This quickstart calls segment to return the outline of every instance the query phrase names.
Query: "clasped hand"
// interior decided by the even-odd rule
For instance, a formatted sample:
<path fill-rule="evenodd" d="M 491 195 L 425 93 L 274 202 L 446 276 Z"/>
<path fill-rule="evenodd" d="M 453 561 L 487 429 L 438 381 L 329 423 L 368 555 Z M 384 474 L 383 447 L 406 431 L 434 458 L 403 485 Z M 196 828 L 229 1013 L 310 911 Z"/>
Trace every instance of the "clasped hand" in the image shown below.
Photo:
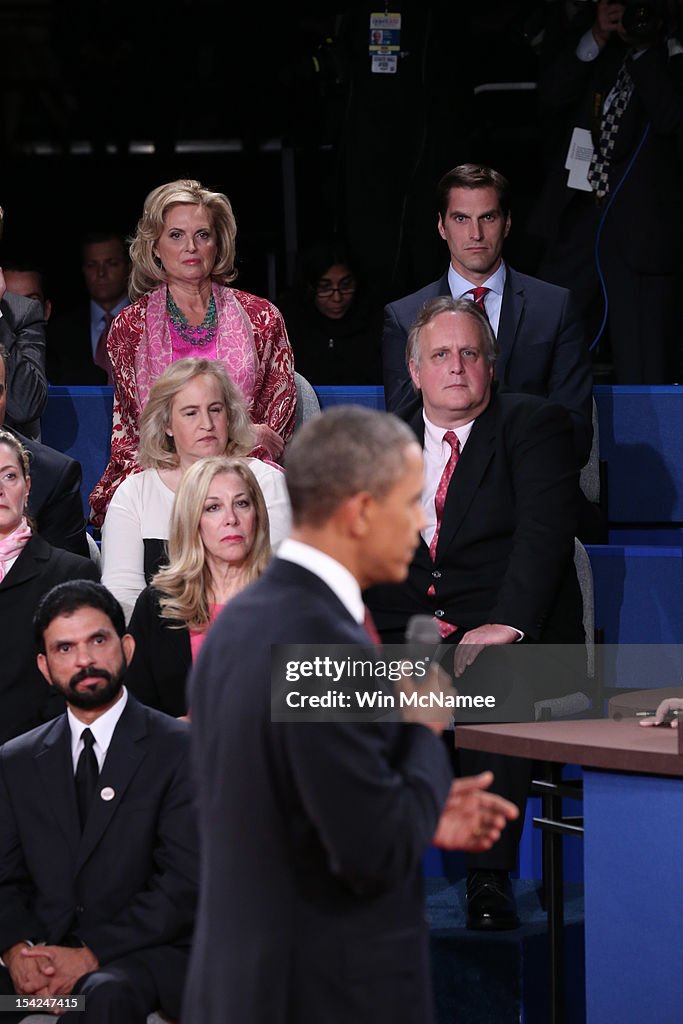
<path fill-rule="evenodd" d="M 44 945 L 29 947 L 22 944 L 12 948 L 13 954 L 9 960 L 5 957 L 15 990 L 18 994 L 27 994 L 43 996 L 69 995 L 72 991 L 74 986 L 83 975 L 97 969 L 99 963 L 92 951 L 86 946 L 74 948 L 54 945 Z"/>

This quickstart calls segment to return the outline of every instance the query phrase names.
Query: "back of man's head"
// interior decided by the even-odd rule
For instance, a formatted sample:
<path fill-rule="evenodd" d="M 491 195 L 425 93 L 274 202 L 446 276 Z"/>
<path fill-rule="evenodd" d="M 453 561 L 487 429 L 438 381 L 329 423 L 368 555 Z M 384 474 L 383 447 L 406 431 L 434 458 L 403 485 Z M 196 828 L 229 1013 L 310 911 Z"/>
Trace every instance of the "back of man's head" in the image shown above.
<path fill-rule="evenodd" d="M 70 615 L 82 608 L 94 608 L 104 613 L 109 619 L 118 636 L 122 637 L 126 632 L 125 618 L 120 603 L 104 585 L 88 580 L 70 580 L 57 585 L 45 594 L 39 604 L 33 619 L 34 635 L 37 650 L 45 655 L 44 635 L 53 620 L 63 615 Z"/>
<path fill-rule="evenodd" d="M 387 493 L 403 473 L 406 447 L 417 442 L 415 436 L 408 426 L 394 415 L 359 406 L 350 405 L 334 407 L 314 416 L 300 427 L 287 447 L 285 464 L 287 485 L 291 503 L 294 526 L 322 526 L 345 500 L 361 492 L 366 492 L 379 499 Z"/>

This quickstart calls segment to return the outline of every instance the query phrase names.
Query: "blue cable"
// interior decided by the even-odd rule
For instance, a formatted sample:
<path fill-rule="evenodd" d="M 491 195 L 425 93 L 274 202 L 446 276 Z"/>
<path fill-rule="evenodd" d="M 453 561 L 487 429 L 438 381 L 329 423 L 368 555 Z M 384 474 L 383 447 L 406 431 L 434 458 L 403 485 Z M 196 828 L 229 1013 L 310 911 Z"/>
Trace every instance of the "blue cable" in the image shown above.
<path fill-rule="evenodd" d="M 612 204 L 628 175 L 650 131 L 650 123 L 648 122 L 641 138 L 622 176 L 614 190 L 610 193 L 610 198 L 605 208 L 597 228 L 594 249 L 594 258 L 603 297 L 604 312 L 602 322 L 594 338 L 589 347 L 589 352 L 592 352 L 602 336 L 608 317 L 609 305 L 607 290 L 600 263 L 599 252 L 600 238 L 605 221 Z"/>

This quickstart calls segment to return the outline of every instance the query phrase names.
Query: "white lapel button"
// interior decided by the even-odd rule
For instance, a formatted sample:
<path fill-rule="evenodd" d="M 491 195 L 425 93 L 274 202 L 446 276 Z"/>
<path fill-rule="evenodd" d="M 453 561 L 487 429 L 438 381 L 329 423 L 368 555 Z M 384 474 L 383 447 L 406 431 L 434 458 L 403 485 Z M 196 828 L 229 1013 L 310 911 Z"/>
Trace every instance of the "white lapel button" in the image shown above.
<path fill-rule="evenodd" d="M 115 792 L 113 788 L 109 787 L 105 787 L 101 790 L 100 795 L 101 799 L 105 801 L 111 801 L 115 796 Z"/>

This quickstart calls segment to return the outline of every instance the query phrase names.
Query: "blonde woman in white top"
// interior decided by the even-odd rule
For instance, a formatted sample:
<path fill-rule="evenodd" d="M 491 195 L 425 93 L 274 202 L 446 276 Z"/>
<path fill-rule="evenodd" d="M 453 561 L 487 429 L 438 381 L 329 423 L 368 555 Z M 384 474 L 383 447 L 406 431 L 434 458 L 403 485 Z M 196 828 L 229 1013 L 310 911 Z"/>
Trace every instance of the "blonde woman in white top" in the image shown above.
<path fill-rule="evenodd" d="M 148 401 L 140 416 L 140 446 L 138 457 L 144 471 L 127 478 L 115 491 L 102 528 L 102 581 L 119 600 L 128 621 L 138 596 L 166 558 L 165 550 L 174 496 L 184 472 L 200 458 L 219 455 L 243 456 L 255 446 L 245 401 L 220 362 L 201 358 L 185 358 L 172 363 L 151 387 Z M 283 469 L 273 463 L 251 458 L 245 458 L 263 493 L 270 523 L 270 541 L 274 551 L 289 531 L 291 514 Z"/>

